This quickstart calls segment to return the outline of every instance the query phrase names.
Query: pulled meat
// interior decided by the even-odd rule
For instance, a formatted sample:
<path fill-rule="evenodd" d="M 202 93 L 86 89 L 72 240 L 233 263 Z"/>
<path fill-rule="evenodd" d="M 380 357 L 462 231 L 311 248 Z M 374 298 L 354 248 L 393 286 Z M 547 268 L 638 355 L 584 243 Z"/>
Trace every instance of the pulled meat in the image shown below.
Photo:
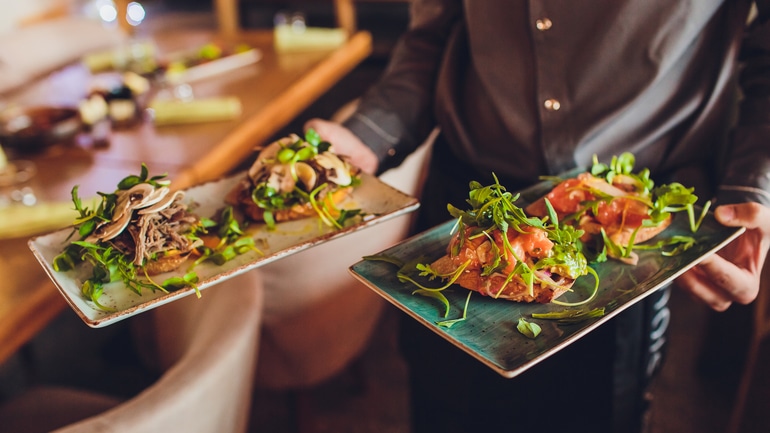
<path fill-rule="evenodd" d="M 127 254 L 133 254 L 133 263 L 140 267 L 145 259 L 150 260 L 155 254 L 175 250 L 182 252 L 187 252 L 194 248 L 193 242 L 183 235 L 198 221 L 197 217 L 187 211 L 187 206 L 183 204 L 181 200 L 177 199 L 168 207 L 158 212 L 137 215 L 127 228 L 131 241 L 127 242 L 127 236 L 120 236 L 120 240 L 114 243 L 121 251 Z"/>

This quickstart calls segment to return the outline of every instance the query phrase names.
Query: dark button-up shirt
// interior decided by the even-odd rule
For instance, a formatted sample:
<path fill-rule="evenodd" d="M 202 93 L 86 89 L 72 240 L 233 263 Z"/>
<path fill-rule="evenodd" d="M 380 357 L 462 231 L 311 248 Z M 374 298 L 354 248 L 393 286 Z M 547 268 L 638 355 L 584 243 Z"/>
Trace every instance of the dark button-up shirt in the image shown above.
<path fill-rule="evenodd" d="M 557 174 L 576 167 L 588 167 L 594 154 L 603 160 L 627 150 L 637 155 L 637 168 L 647 167 L 662 177 L 697 171 L 720 191 L 720 201 L 756 200 L 770 206 L 770 28 L 768 2 L 758 1 L 759 14 L 748 27 L 751 1 L 697 0 L 533 0 L 529 1 L 471 0 L 415 0 L 412 4 L 412 22 L 396 49 L 381 82 L 365 95 L 357 112 L 345 124 L 380 156 L 382 170 L 399 163 L 405 154 L 417 147 L 435 126 L 439 127 L 453 157 L 480 172 L 492 172 L 527 185 L 545 174 Z M 742 97 L 739 111 L 736 103 Z"/>

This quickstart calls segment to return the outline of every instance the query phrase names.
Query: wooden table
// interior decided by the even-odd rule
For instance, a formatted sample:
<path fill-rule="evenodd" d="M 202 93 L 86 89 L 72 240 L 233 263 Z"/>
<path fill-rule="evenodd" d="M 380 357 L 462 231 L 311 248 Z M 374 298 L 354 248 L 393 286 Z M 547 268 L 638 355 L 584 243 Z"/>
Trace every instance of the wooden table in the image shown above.
<path fill-rule="evenodd" d="M 99 191 L 112 191 L 118 181 L 127 175 L 138 173 L 141 163 L 146 163 L 152 174 L 168 173 L 175 188 L 183 188 L 224 175 L 252 154 L 254 147 L 263 144 L 366 57 L 371 51 L 371 36 L 365 32 L 356 33 L 342 46 L 336 49 L 306 52 L 278 53 L 274 50 L 272 31 L 240 32 L 238 39 L 260 50 L 263 58 L 257 63 L 216 77 L 191 83 L 195 97 L 236 96 L 240 98 L 244 114 L 237 120 L 209 123 L 157 127 L 148 122 L 129 128 L 113 130 L 108 148 L 93 148 L 81 144 L 53 146 L 43 153 L 29 157 L 38 165 L 37 188 L 41 200 L 69 200 L 71 188 L 79 184 L 81 197 L 92 197 Z M 66 303 L 34 258 L 26 244 L 27 238 L 0 240 L 0 364 L 34 336 L 66 307 Z M 41 81 L 10 95 L 3 95 L 5 100 L 29 105 L 42 104 L 76 104 L 84 95 L 93 78 L 80 64 L 69 66 Z M 163 53 L 201 45 L 216 39 L 217 35 L 202 31 L 153 35 L 153 39 Z"/>

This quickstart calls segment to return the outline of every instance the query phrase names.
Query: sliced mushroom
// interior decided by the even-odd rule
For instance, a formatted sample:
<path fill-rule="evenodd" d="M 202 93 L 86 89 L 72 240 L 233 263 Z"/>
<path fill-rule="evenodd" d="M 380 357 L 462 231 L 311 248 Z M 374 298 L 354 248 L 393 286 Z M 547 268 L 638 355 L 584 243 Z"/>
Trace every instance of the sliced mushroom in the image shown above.
<path fill-rule="evenodd" d="M 126 196 L 119 196 L 117 201 L 115 207 L 111 220 L 112 221 L 122 220 L 126 215 L 130 216 L 134 206 L 130 203 L 127 197 L 122 199 L 120 198 Z"/>
<path fill-rule="evenodd" d="M 256 181 L 264 169 L 271 164 L 271 160 L 275 159 L 279 151 L 284 147 L 289 146 L 301 138 L 295 134 L 291 134 L 290 136 L 282 138 L 270 144 L 261 150 L 257 158 L 248 171 L 248 175 L 252 180 Z"/>
<path fill-rule="evenodd" d="M 128 225 L 131 219 L 131 210 L 124 212 L 117 218 L 98 226 L 91 235 L 86 238 L 86 242 L 92 242 L 109 240 L 114 238 L 120 234 Z"/>
<path fill-rule="evenodd" d="M 277 164 L 272 167 L 269 177 L 266 184 L 280 193 L 284 193 L 292 191 L 296 183 L 291 174 L 290 166 L 285 164 Z"/>
<path fill-rule="evenodd" d="M 175 200 L 180 199 L 184 197 L 184 191 L 177 191 L 172 194 L 166 194 L 162 199 L 151 205 L 147 207 L 141 209 L 137 212 L 141 215 L 158 212 L 170 206 Z"/>
<path fill-rule="evenodd" d="M 116 204 L 118 208 L 123 208 L 126 206 L 134 207 L 145 200 L 149 196 L 155 192 L 155 187 L 147 183 L 140 183 L 125 191 L 121 191 L 118 195 L 117 203 Z"/>
<path fill-rule="evenodd" d="M 151 193 L 144 198 L 144 199 L 137 203 L 134 209 L 140 209 L 150 207 L 166 198 L 171 190 L 166 187 L 158 187 Z"/>
<path fill-rule="evenodd" d="M 309 164 L 302 162 L 297 162 L 294 166 L 296 173 L 297 177 L 302 183 L 305 187 L 307 191 L 312 191 L 316 184 L 318 176 L 316 172 Z"/>
<path fill-rule="evenodd" d="M 326 178 L 340 186 L 347 186 L 351 184 L 352 180 L 348 167 L 337 155 L 327 151 L 316 156 L 314 160 L 327 171 Z"/>

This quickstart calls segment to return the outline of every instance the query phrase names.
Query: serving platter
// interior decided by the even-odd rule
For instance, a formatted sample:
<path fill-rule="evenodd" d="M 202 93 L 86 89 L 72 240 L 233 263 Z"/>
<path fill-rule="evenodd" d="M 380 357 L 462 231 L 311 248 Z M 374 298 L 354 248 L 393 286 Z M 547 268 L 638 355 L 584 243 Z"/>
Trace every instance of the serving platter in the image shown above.
<path fill-rule="evenodd" d="M 264 224 L 250 224 L 245 232 L 254 239 L 260 252 L 253 251 L 240 255 L 222 265 L 206 262 L 199 264 L 193 269 L 199 278 L 197 286 L 205 300 L 204 290 L 235 276 L 330 240 L 367 228 L 414 210 L 419 206 L 418 200 L 392 187 L 373 176 L 362 174 L 362 182 L 339 207 L 346 209 L 361 209 L 366 216 L 353 224 L 337 229 L 324 225 L 318 217 L 278 223 L 274 230 L 268 230 Z M 65 272 L 56 272 L 52 266 L 53 260 L 71 240 L 72 227 L 31 238 L 28 245 L 42 267 L 70 306 L 88 326 L 97 328 L 106 326 L 197 292 L 189 287 L 168 293 L 145 290 L 140 296 L 119 282 L 108 283 L 99 302 L 113 311 L 101 310 L 81 295 L 81 287 L 89 271 L 86 266 Z M 194 211 L 202 217 L 213 217 L 224 205 L 223 198 L 245 174 L 239 173 L 221 180 L 204 184 L 185 190 L 185 200 L 195 204 Z M 155 276 L 152 280 L 163 281 L 168 278 L 184 276 L 189 267 L 186 263 L 176 271 Z"/>
<path fill-rule="evenodd" d="M 442 292 L 449 300 L 450 308 L 448 316 L 444 316 L 445 306 L 436 299 L 413 294 L 417 286 L 397 279 L 398 267 L 388 261 L 366 258 L 354 264 L 348 269 L 352 275 L 388 301 L 422 324 L 504 377 L 512 378 L 573 343 L 615 316 L 670 283 L 680 275 L 723 247 L 746 230 L 722 226 L 709 213 L 695 235 L 690 230 L 686 215 L 675 215 L 674 222 L 656 239 L 678 235 L 695 237 L 696 244 L 680 254 L 668 257 L 656 250 L 638 251 L 640 261 L 635 265 L 628 265 L 614 260 L 592 265 L 599 277 L 599 291 L 590 302 L 579 307 L 566 307 L 555 304 L 527 304 L 495 299 L 472 293 L 468 305 L 465 319 L 450 326 L 440 326 L 438 322 L 462 317 L 469 291 L 457 285 L 450 286 Z M 456 221 L 448 221 L 371 256 L 392 259 L 401 263 L 418 262 L 429 263 L 445 254 Z M 565 310 L 589 311 L 604 308 L 604 314 L 574 323 L 562 324 L 556 321 L 532 318 L 533 313 L 559 312 Z M 572 291 L 560 296 L 559 301 L 574 302 L 588 298 L 595 284 L 594 277 L 587 276 L 577 279 Z M 522 192 L 517 205 L 524 207 L 548 191 L 550 183 L 543 183 Z M 528 338 L 516 329 L 520 318 L 539 325 L 542 331 L 535 339 Z M 425 284 L 436 288 L 442 284 L 435 281 Z"/>

